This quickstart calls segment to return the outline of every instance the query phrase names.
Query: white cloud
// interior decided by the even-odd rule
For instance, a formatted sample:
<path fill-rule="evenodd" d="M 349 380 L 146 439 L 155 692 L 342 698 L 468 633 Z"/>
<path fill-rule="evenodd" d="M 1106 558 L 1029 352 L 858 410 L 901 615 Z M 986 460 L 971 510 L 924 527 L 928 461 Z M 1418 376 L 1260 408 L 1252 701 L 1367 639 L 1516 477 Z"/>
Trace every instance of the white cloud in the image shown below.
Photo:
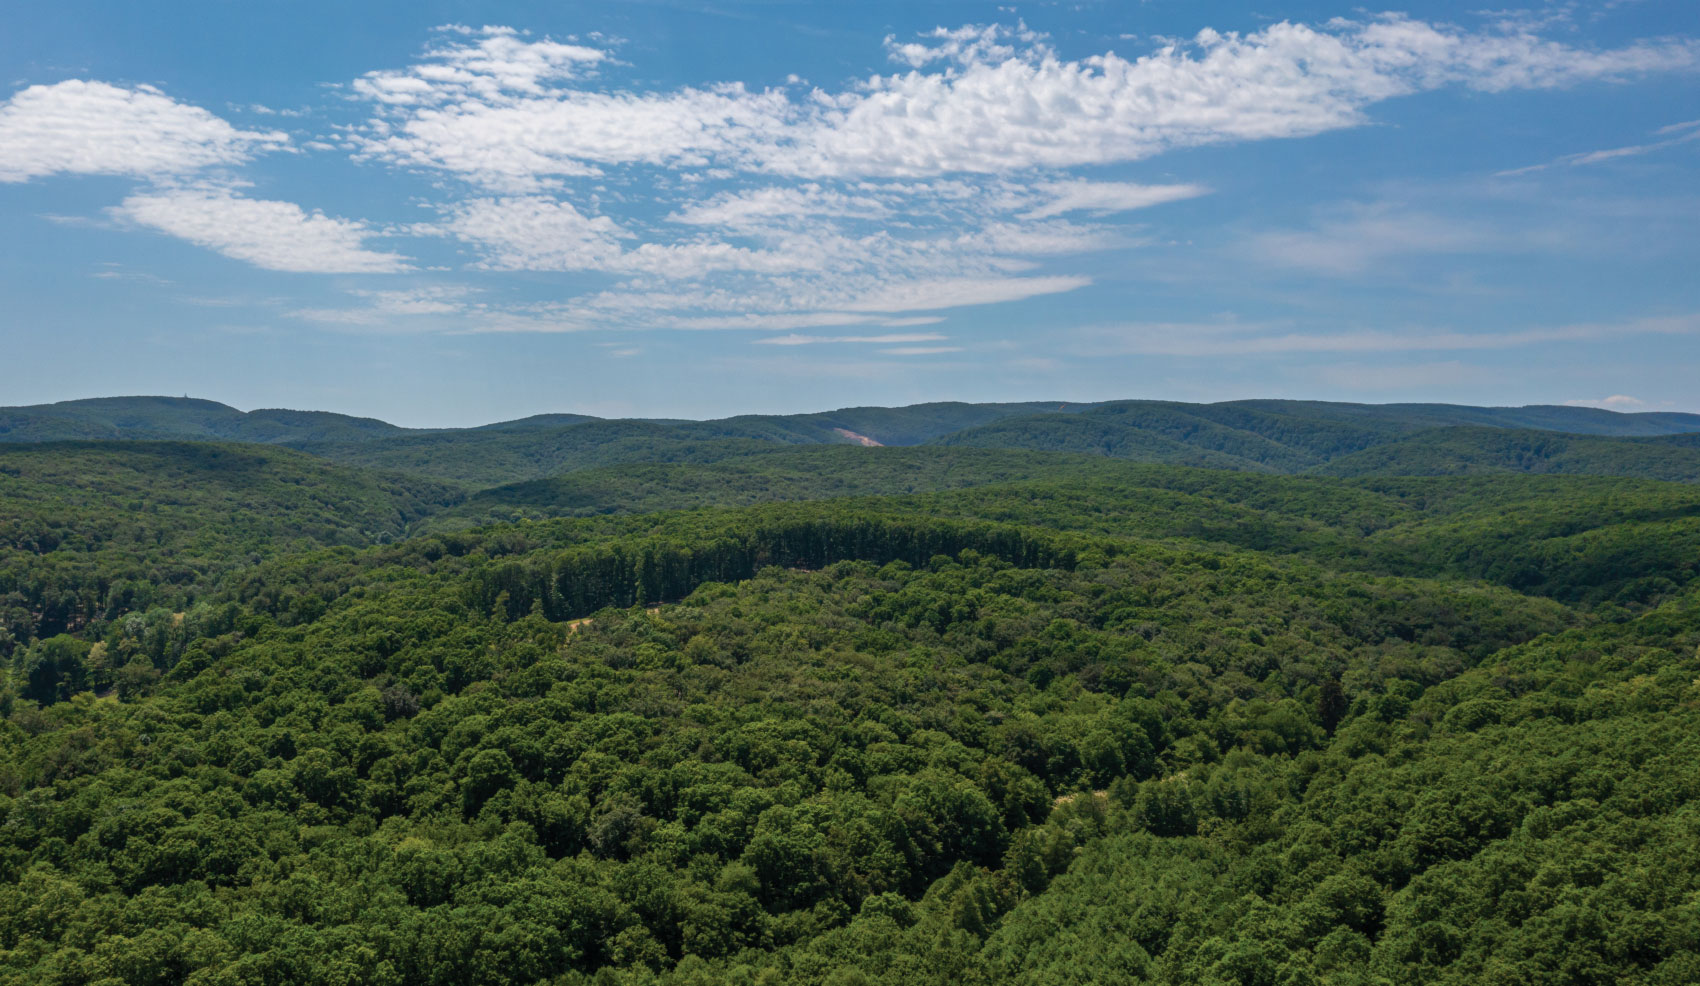
<path fill-rule="evenodd" d="M 420 66 L 365 76 L 354 88 L 373 103 L 376 114 L 361 141 L 366 154 L 402 164 L 443 170 L 509 191 L 624 164 L 730 168 L 800 177 L 931 176 L 954 172 L 993 174 L 1136 161 L 1176 147 L 1302 136 L 1362 124 L 1367 107 L 1390 98 L 1455 85 L 1486 91 L 1558 87 L 1586 80 L 1695 69 L 1700 62 L 1700 44 L 1684 40 L 1648 41 L 1606 50 L 1581 49 L 1516 30 L 1473 33 L 1390 14 L 1364 20 L 1334 20 L 1320 28 L 1284 22 L 1247 35 L 1203 30 L 1188 43 L 1172 43 L 1132 59 L 1109 53 L 1068 61 L 1024 30 L 974 27 L 934 32 L 929 44 L 887 44 L 892 56 L 912 67 L 899 75 L 875 76 L 840 92 L 751 91 L 737 83 L 654 92 L 592 91 L 575 85 L 576 68 L 601 61 L 596 50 L 491 33 L 478 43 L 435 49 Z"/>
<path fill-rule="evenodd" d="M 1700 45 L 1687 41 L 1646 42 L 1608 51 L 1588 51 L 1522 34 L 1473 34 L 1388 14 L 1368 21 L 1335 20 L 1321 29 L 1286 22 L 1246 35 L 1201 31 L 1189 45 L 1173 44 L 1131 61 L 1111 53 L 1068 62 L 1041 46 L 975 60 L 949 72 L 913 72 L 870 80 L 861 90 L 821 99 L 823 109 L 795 127 L 795 138 L 771 145 L 760 157 L 767 170 L 800 175 L 924 175 L 955 171 L 999 173 L 1027 167 L 1062 168 L 1142 159 L 1172 148 L 1236 141 L 1305 136 L 1362 123 L 1364 108 L 1393 97 L 1455 84 L 1490 91 L 1518 88 L 1551 88 L 1589 79 L 1616 79 L 1639 73 L 1693 69 L 1700 60 Z"/>
<path fill-rule="evenodd" d="M 469 99 L 494 102 L 530 95 L 542 95 L 544 82 L 583 77 L 608 56 L 600 49 L 548 40 L 528 41 L 511 28 L 489 27 L 475 30 L 455 25 L 438 29 L 443 32 L 478 39 L 469 43 L 448 43 L 426 48 L 422 63 L 400 71 L 372 71 L 352 83 L 357 95 L 389 105 L 438 104 Z"/>
<path fill-rule="evenodd" d="M 783 92 L 752 93 L 739 84 L 725 84 L 706 89 L 687 88 L 668 93 L 640 94 L 561 88 L 509 92 L 502 81 L 514 68 L 494 63 L 484 68 L 488 78 L 476 83 L 458 80 L 442 85 L 413 73 L 398 73 L 389 98 L 375 98 L 377 114 L 358 140 L 361 155 L 403 165 L 448 171 L 495 190 L 513 192 L 533 191 L 556 184 L 561 177 L 600 175 L 604 165 L 637 164 L 702 167 L 713 159 L 743 157 L 742 144 L 781 127 L 789 104 Z"/>
<path fill-rule="evenodd" d="M 797 312 L 795 313 L 761 314 L 745 313 L 740 315 L 681 317 L 665 320 L 662 324 L 669 328 L 706 330 L 741 329 L 768 331 L 845 326 L 876 322 L 876 316 L 836 312 Z"/>
<path fill-rule="evenodd" d="M 1042 41 L 1045 36 L 1030 30 L 1023 23 L 1014 29 L 995 25 L 969 25 L 954 29 L 938 27 L 922 36 L 936 43 L 930 45 L 923 42 L 899 43 L 894 36 L 887 36 L 885 43 L 889 58 L 917 69 L 936 61 L 949 61 L 964 65 L 990 61 L 1003 61 L 1016 57 L 1018 49 L 1009 42 L 1014 41 L 1029 45 Z"/>
<path fill-rule="evenodd" d="M 866 273 L 842 279 L 811 276 L 799 278 L 741 274 L 731 278 L 739 290 L 692 281 L 671 291 L 641 279 L 564 302 L 539 304 L 513 310 L 481 309 L 466 321 L 471 331 L 555 332 L 560 331 L 653 329 L 785 331 L 856 325 L 876 326 L 885 329 L 926 325 L 941 321 L 935 316 L 887 318 L 885 314 L 1004 302 L 1075 289 L 1089 282 L 1085 277 L 1037 277 L 925 278 Z"/>
<path fill-rule="evenodd" d="M 1112 53 L 1068 60 L 1025 26 L 940 28 L 912 42 L 889 38 L 885 49 L 900 70 L 825 90 L 796 81 L 759 91 L 734 82 L 675 88 L 619 88 L 604 76 L 618 66 L 604 40 L 564 42 L 498 28 L 447 27 L 413 65 L 365 74 L 351 86 L 371 117 L 347 136 L 358 157 L 442 173 L 477 188 L 471 197 L 446 196 L 440 221 L 412 228 L 466 243 L 484 269 L 592 273 L 623 279 L 576 298 L 506 319 L 515 330 L 595 327 L 803 329 L 878 321 L 877 316 L 1019 300 L 1084 287 L 1091 280 L 1054 267 L 1057 257 L 1142 243 L 1105 216 L 1208 194 L 1201 184 L 1085 180 L 1068 169 L 1138 161 L 1173 148 L 1307 135 L 1366 122 L 1365 111 L 1379 101 L 1447 85 L 1497 91 L 1696 67 L 1700 45 L 1658 40 L 1599 52 L 1543 40 L 1521 26 L 1475 32 L 1385 14 L 1312 26 L 1284 23 L 1246 34 L 1201 33 L 1130 58 Z M 1279 263 L 1344 274 L 1397 252 L 1481 249 L 1496 242 L 1471 225 L 1366 209 L 1305 230 L 1271 232 L 1252 241 L 1251 251 Z"/>
<path fill-rule="evenodd" d="M 72 79 L 51 85 L 33 85 L 16 93 L 0 106 L 0 182 L 18 182 L 58 173 L 127 175 L 142 177 L 181 175 L 212 166 L 241 163 L 259 152 L 287 147 L 289 138 L 284 133 L 240 130 L 200 107 L 177 102 L 151 86 L 128 89 L 101 82 Z"/>
<path fill-rule="evenodd" d="M 795 334 L 754 340 L 755 344 L 790 346 L 824 344 L 884 344 L 937 342 L 945 340 L 947 336 L 937 333 L 915 333 L 909 334 L 893 333 L 889 334 L 866 336 L 810 336 Z"/>
<path fill-rule="evenodd" d="M 307 108 L 274 108 L 258 103 L 253 103 L 244 108 L 249 112 L 264 116 L 279 116 L 289 118 L 297 118 L 310 116 L 312 111 Z M 233 110 L 243 108 L 232 105 Z"/>
<path fill-rule="evenodd" d="M 606 216 L 586 216 L 569 202 L 536 195 L 469 199 L 453 205 L 445 222 L 415 226 L 417 232 L 449 234 L 482 247 L 488 254 L 483 266 L 499 270 L 586 271 L 655 275 L 672 279 L 696 278 L 715 271 L 753 271 L 773 273 L 802 269 L 812 264 L 808 256 L 794 252 L 761 251 L 706 239 L 669 244 L 643 243 L 628 250 L 620 242 L 634 237 Z"/>
<path fill-rule="evenodd" d="M 1073 211 L 1085 211 L 1102 214 L 1134 210 L 1209 194 L 1209 188 L 1194 184 L 1164 185 L 1145 185 L 1126 183 L 1076 180 L 1043 184 L 1039 189 L 1050 200 L 1021 214 L 1023 219 L 1042 219 Z"/>
<path fill-rule="evenodd" d="M 900 328 L 936 324 L 944 320 L 938 316 L 884 318 L 873 315 L 826 311 L 803 311 L 772 314 L 745 313 L 736 315 L 674 317 L 657 320 L 656 326 L 677 329 L 708 330 L 739 329 L 769 331 L 822 328 L 869 324 L 884 328 Z M 846 342 L 859 341 L 864 337 L 813 337 L 793 335 L 760 341 L 783 345 L 822 341 Z M 877 341 L 899 341 L 897 336 L 866 337 Z M 918 340 L 944 337 L 923 334 L 912 337 Z"/>
<path fill-rule="evenodd" d="M 572 270 L 601 269 L 618 257 L 623 249 L 619 240 L 631 237 L 607 216 L 586 216 L 570 203 L 541 196 L 474 198 L 454 203 L 443 222 L 418 226 L 417 232 L 451 235 L 482 247 L 487 253 L 486 266 L 497 269 L 524 270 Z"/>
<path fill-rule="evenodd" d="M 898 282 L 882 286 L 842 307 L 855 311 L 894 312 L 936 310 L 965 306 L 1008 302 L 1049 294 L 1068 292 L 1091 284 L 1090 278 L 1079 276 L 1042 276 L 1007 278 L 955 278 Z"/>
<path fill-rule="evenodd" d="M 991 257 L 1003 256 L 1020 257 L 1081 253 L 1132 243 L 1125 238 L 1106 229 L 1053 220 L 1023 224 L 992 222 L 957 237 L 954 245 Z"/>
<path fill-rule="evenodd" d="M 670 217 L 672 221 L 691 225 L 714 226 L 743 230 L 768 228 L 774 224 L 815 217 L 826 217 L 877 220 L 891 216 L 893 209 L 888 197 L 869 190 L 841 191 L 811 183 L 798 186 L 771 186 L 721 194 L 705 202 L 692 203 Z"/>
<path fill-rule="evenodd" d="M 265 269 L 293 272 L 344 273 L 385 273 L 409 269 L 406 258 L 398 254 L 367 249 L 363 242 L 372 232 L 361 223 L 307 212 L 290 202 L 244 198 L 223 187 L 199 186 L 161 189 L 132 195 L 110 211 L 114 217 L 147 226 Z"/>
<path fill-rule="evenodd" d="M 863 325 L 889 328 L 938 321 L 938 316 L 886 316 L 1017 301 L 1088 286 L 1056 258 L 1135 245 L 1144 233 L 1108 216 L 1208 194 L 1202 184 L 1085 180 L 1069 169 L 1134 163 L 1174 148 L 1302 136 L 1361 124 L 1378 101 L 1442 87 L 1541 88 L 1697 67 L 1700 44 L 1668 39 L 1597 51 L 1540 39 L 1526 23 L 1474 32 L 1389 14 L 1313 25 L 1282 23 L 1242 35 L 1203 30 L 1188 41 L 1159 41 L 1143 54 L 1066 58 L 1026 26 L 941 28 L 915 40 L 886 39 L 895 71 L 821 90 L 798 81 L 759 91 L 734 82 L 677 88 L 621 88 L 604 77 L 620 67 L 609 38 L 553 40 L 499 27 L 444 26 L 415 61 L 354 78 L 345 91 L 367 109 L 366 122 L 324 137 L 360 158 L 437 173 L 438 219 L 402 231 L 456 240 L 476 269 L 604 275 L 583 294 L 560 302 L 506 307 L 428 291 L 369 293 L 346 309 L 302 309 L 300 317 L 332 322 L 420 326 L 449 320 L 472 331 L 563 331 L 611 327 L 788 331 Z M 290 146 L 285 134 L 244 131 L 154 90 L 75 81 L 21 91 L 0 108 L 0 143 L 0 181 L 73 170 L 169 178 Z M 409 269 L 407 257 L 367 247 L 376 230 L 359 221 L 306 212 L 292 203 L 251 199 L 206 182 L 134 193 L 110 213 L 274 270 L 381 272 Z M 1248 252 L 1274 265 L 1349 274 L 1390 255 L 1499 249 L 1509 241 L 1488 227 L 1385 206 L 1328 214 L 1310 228 L 1266 232 L 1247 241 Z M 1284 347 L 1386 346 L 1388 333 L 1284 333 Z M 867 335 L 784 338 L 894 345 L 891 355 L 925 355 L 941 337 L 899 338 L 870 328 Z M 1679 125 L 1663 143 L 1700 135 Z"/>
<path fill-rule="evenodd" d="M 945 182 L 937 184 L 860 183 L 836 189 L 813 184 L 795 188 L 767 187 L 719 196 L 670 216 L 670 221 L 702 230 L 682 240 L 650 242 L 607 216 L 590 215 L 565 199 L 541 195 L 472 198 L 447 205 L 442 221 L 414 226 L 415 232 L 453 236 L 477 249 L 487 269 L 598 272 L 632 279 L 562 306 L 571 323 L 688 329 L 796 329 L 881 321 L 876 313 L 930 310 L 1019 299 L 1084 286 L 1080 277 L 1015 277 L 1035 267 L 1033 258 L 1102 249 L 1119 242 L 1110 230 L 1059 220 L 1011 222 L 996 218 L 999 212 L 1034 201 L 1026 190 Z"/>
<path fill-rule="evenodd" d="M 820 269 L 820 259 L 812 250 L 758 250 L 710 240 L 700 240 L 669 244 L 645 243 L 623 255 L 614 270 L 668 278 L 700 277 L 716 271 L 740 271 L 770 274 Z"/>
<path fill-rule="evenodd" d="M 960 352 L 963 347 L 945 346 L 905 346 L 881 349 L 882 354 L 906 356 L 931 355 Z"/>

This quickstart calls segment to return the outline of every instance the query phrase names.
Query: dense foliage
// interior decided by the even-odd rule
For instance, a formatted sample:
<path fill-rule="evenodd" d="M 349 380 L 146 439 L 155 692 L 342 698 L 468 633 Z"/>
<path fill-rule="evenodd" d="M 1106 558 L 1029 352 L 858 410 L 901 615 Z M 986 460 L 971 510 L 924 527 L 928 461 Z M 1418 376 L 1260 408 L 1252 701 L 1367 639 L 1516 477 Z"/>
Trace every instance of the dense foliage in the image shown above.
<path fill-rule="evenodd" d="M 1175 406 L 1110 405 L 1043 421 L 1138 419 L 1166 441 L 1207 443 L 1266 471 L 1222 471 L 969 447 L 809 446 L 796 436 L 821 423 L 732 420 L 711 437 L 671 437 L 683 462 L 610 466 L 478 492 L 259 446 L 129 442 L 19 445 L 0 450 L 0 574 L 7 624 L 0 730 L 0 984 L 807 984 L 1182 983 L 1251 986 L 1465 983 L 1677 984 L 1700 973 L 1700 485 L 1586 476 L 1281 476 L 1270 471 L 1348 453 L 1355 422 L 1295 431 L 1289 407 L 1248 402 L 1195 427 Z M 544 420 L 485 430 L 490 462 L 578 431 L 641 443 L 676 424 Z M 459 432 L 382 440 L 470 481 L 480 442 Z M 942 404 L 929 412 L 941 428 L 982 413 Z"/>
<path fill-rule="evenodd" d="M 1267 400 L 1198 404 L 1152 401 L 1090 403 L 922 404 L 898 408 L 862 407 L 795 415 L 745 415 L 715 420 L 606 420 L 572 414 L 547 414 L 470 429 L 405 429 L 370 419 L 328 413 L 267 409 L 244 413 L 213 401 L 138 396 L 0 409 L 0 443 L 103 438 L 222 440 L 286 445 L 351 465 L 416 473 L 476 489 L 556 476 L 577 470 L 633 463 L 708 463 L 791 445 L 940 445 L 1090 454 L 1153 463 L 1282 473 L 1331 472 L 1341 475 L 1477 472 L 1561 472 L 1694 480 L 1697 467 L 1681 443 L 1636 443 L 1625 438 L 1700 434 L 1700 415 L 1660 412 L 1626 414 L 1579 407 L 1490 408 L 1446 405 L 1373 405 Z M 1573 433 L 1590 439 L 1507 434 L 1517 429 Z"/>
<path fill-rule="evenodd" d="M 640 421 L 594 421 L 585 423 L 539 428 L 474 430 L 404 436 L 383 441 L 351 443 L 313 442 L 300 445 L 306 451 L 353 466 L 410 472 L 477 488 L 542 478 L 573 470 L 635 462 L 670 462 L 703 463 L 784 448 L 764 438 L 732 437 L 703 440 L 670 425 Z"/>
<path fill-rule="evenodd" d="M 488 488 L 472 495 L 460 506 L 432 518 L 433 529 L 462 528 L 503 521 L 685 509 L 696 507 L 746 505 L 786 500 L 811 500 L 860 496 L 907 494 L 1031 480 L 1118 479 L 1132 475 L 1126 465 L 1091 457 L 1003 450 L 916 448 L 867 448 L 843 445 L 768 448 L 707 463 L 638 463 L 577 470 L 555 477 Z"/>
<path fill-rule="evenodd" d="M 1574 474 L 1625 476 L 1685 482 L 1700 482 L 1700 448 L 1673 443 L 1667 439 L 1619 439 L 1494 428 L 1460 427 L 1424 432 L 1331 461 L 1317 471 L 1330 475 L 1345 476 L 1384 475 L 1469 475 L 1499 473 Z"/>
<path fill-rule="evenodd" d="M 1633 436 L 1667 436 L 1694 428 L 1687 415 L 1623 415 L 1583 408 L 1477 408 L 1440 405 L 1358 405 L 1257 401 L 1204 405 L 1135 401 L 1089 407 L 1076 414 L 1009 417 L 932 439 L 937 444 L 1089 453 L 1141 461 L 1244 470 L 1343 475 L 1401 474 L 1414 475 L 1492 472 L 1579 473 L 1693 481 L 1700 476 L 1700 460 L 1676 446 L 1638 441 Z"/>
<path fill-rule="evenodd" d="M 1090 457 L 953 448 L 871 449 L 834 447 L 778 450 L 703 466 L 623 466 L 486 490 L 424 522 L 426 530 L 461 530 L 475 523 L 631 514 L 717 505 L 859 496 L 856 509 L 917 511 L 936 517 L 975 518 L 1117 537 L 1178 539 L 1302 557 L 1347 570 L 1483 580 L 1571 602 L 1640 604 L 1655 601 L 1700 574 L 1700 489 L 1677 484 L 1575 477 L 1478 476 L 1466 478 L 1363 477 L 1347 481 L 1135 465 Z"/>
<path fill-rule="evenodd" d="M 405 429 L 377 420 L 324 412 L 265 409 L 245 413 L 216 402 L 191 398 L 129 397 L 69 401 L 48 405 L 0 408 L 0 442 L 26 442 L 107 439 L 163 440 L 218 440 L 287 445 L 291 441 L 360 440 L 406 433 Z"/>
<path fill-rule="evenodd" d="M 430 481 L 351 470 L 284 449 L 171 442 L 0 444 L 0 657 L 10 655 L 19 642 L 48 637 L 152 606 L 184 607 L 208 589 L 215 577 L 270 556 L 326 545 L 367 545 L 403 537 L 415 521 L 462 498 L 458 491 Z"/>

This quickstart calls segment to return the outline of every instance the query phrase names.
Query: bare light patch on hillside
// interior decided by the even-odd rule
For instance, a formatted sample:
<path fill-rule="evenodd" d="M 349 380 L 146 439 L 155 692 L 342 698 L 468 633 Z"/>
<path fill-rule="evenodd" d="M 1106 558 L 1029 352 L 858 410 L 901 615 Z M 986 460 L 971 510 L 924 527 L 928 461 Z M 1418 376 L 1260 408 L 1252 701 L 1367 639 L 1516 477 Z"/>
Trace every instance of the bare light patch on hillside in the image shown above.
<path fill-rule="evenodd" d="M 883 443 L 864 435 L 849 430 L 844 428 L 833 428 L 835 432 L 865 447 L 882 447 Z"/>

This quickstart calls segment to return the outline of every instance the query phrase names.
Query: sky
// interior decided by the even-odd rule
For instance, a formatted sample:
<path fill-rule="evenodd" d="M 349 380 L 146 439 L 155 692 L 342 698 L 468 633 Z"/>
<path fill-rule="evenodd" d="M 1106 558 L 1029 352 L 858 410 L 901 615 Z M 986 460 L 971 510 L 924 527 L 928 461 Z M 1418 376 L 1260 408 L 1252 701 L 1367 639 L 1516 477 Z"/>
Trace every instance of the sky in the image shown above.
<path fill-rule="evenodd" d="M 1515 405 L 1577 403 L 1628 411 L 1700 411 L 1700 6 L 1692 0 L 1567 0 L 1518 10 L 1430 1 L 1397 12 L 1340 3 L 1171 0 L 1013 4 L 945 2 L 257 3 L 56 0 L 11 11 L 0 51 L 0 406 L 123 394 L 195 395 L 235 406 L 335 410 L 416 426 L 469 425 L 545 412 L 700 417 L 938 401 L 1287 398 Z"/>

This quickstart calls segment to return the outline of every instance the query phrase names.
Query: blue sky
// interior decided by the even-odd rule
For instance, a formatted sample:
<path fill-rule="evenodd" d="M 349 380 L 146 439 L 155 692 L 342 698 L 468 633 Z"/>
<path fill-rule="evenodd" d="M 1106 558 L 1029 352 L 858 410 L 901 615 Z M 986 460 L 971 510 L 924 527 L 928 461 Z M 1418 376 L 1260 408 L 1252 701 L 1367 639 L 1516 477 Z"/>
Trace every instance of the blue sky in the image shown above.
<path fill-rule="evenodd" d="M 194 394 L 239 406 L 333 409 L 414 425 L 470 424 L 549 411 L 695 417 L 941 400 L 1281 397 L 1500 404 L 1587 402 L 1624 410 L 1700 410 L 1700 4 L 1687 0 L 1584 0 L 1485 12 L 1475 3 L 1427 3 L 1401 13 L 1326 3 L 689 3 L 70 3 L 25 5 L 0 35 L 0 337 L 7 364 L 0 405 L 133 393 Z"/>

